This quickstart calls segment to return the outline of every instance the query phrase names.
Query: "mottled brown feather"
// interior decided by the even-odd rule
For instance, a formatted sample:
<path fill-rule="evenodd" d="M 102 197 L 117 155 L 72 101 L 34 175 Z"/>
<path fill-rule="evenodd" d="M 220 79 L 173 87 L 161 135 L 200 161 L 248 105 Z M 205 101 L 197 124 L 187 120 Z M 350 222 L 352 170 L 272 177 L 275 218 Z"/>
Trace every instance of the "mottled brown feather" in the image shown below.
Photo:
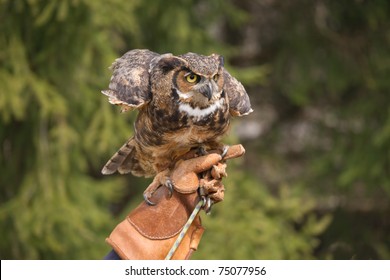
<path fill-rule="evenodd" d="M 119 58 L 112 64 L 111 69 L 114 71 L 109 85 L 109 89 L 101 92 L 108 96 L 110 103 L 127 107 L 131 109 L 135 108 L 139 108 L 146 104 L 151 99 L 149 77 L 149 65 L 153 59 L 160 56 L 159 54 L 146 50 L 140 50 L 136 49 L 128 52 L 120 58 Z"/>
<path fill-rule="evenodd" d="M 128 162 L 127 164 L 125 159 L 128 159 L 128 156 L 131 155 L 134 150 L 134 137 L 131 137 L 110 159 L 105 165 L 102 170 L 102 174 L 107 175 L 109 175 L 114 173 L 118 170 L 121 174 L 128 173 L 131 171 L 131 167 Z M 125 167 L 126 165 L 127 169 L 123 167 Z"/>

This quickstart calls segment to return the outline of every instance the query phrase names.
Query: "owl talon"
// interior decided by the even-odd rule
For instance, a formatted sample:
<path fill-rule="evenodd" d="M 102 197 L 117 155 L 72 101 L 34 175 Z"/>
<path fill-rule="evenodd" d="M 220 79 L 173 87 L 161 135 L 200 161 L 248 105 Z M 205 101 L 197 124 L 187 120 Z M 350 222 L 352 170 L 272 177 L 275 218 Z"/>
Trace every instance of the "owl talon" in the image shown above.
<path fill-rule="evenodd" d="M 157 204 L 152 202 L 151 203 L 150 199 L 156 190 L 162 186 L 163 185 L 167 185 L 168 189 L 170 190 L 171 188 L 167 182 L 168 181 L 170 180 L 168 178 L 169 170 L 167 169 L 159 173 L 155 176 L 153 180 L 144 192 L 143 196 L 146 203 L 152 206 Z M 171 183 L 172 188 L 173 190 L 173 187 Z"/>
<path fill-rule="evenodd" d="M 221 155 L 222 159 L 225 157 L 229 149 L 229 146 L 228 145 L 224 145 L 222 149 L 222 151 Z"/>
<path fill-rule="evenodd" d="M 168 178 L 165 184 L 165 185 L 168 189 L 169 193 L 169 198 L 171 198 L 172 197 L 174 188 L 173 185 L 172 181 L 169 179 Z"/>
<path fill-rule="evenodd" d="M 150 200 L 150 196 L 146 193 L 144 193 L 143 196 L 145 202 L 150 206 L 154 206 L 157 204 L 155 203 Z"/>

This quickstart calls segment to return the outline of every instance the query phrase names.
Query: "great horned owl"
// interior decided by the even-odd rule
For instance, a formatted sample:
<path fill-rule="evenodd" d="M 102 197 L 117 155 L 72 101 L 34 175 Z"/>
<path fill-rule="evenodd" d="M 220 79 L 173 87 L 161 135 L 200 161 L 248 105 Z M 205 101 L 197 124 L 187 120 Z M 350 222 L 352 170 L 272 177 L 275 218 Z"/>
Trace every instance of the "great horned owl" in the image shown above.
<path fill-rule="evenodd" d="M 111 174 L 117 171 L 122 174 L 131 172 L 135 176 L 151 177 L 164 170 L 174 163 L 176 159 L 193 148 L 201 146 L 205 148 L 221 148 L 220 138 L 226 133 L 229 126 L 229 117 L 246 115 L 252 112 L 249 98 L 242 84 L 229 74 L 224 67 L 223 57 L 216 54 L 205 56 L 193 53 L 176 56 L 169 54 L 160 54 L 147 50 L 133 50 L 128 52 L 114 62 L 112 66 L 113 73 L 108 89 L 101 92 L 109 97 L 110 103 L 122 106 L 122 110 L 138 109 L 139 113 L 135 122 L 135 133 L 106 164 L 102 170 L 102 174 Z"/>

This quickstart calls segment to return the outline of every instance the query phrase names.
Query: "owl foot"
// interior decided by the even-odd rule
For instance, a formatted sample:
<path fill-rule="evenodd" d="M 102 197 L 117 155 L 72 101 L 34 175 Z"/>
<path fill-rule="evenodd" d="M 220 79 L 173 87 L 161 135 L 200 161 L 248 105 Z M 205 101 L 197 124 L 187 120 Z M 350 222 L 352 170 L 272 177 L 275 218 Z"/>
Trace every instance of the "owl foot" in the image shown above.
<path fill-rule="evenodd" d="M 196 155 L 197 154 L 199 156 L 203 156 L 208 154 L 208 153 L 205 148 L 204 146 L 201 146 L 197 147 Z"/>
<path fill-rule="evenodd" d="M 204 146 L 198 146 L 193 148 L 183 155 L 177 158 L 176 162 L 178 162 L 180 160 L 187 160 L 198 157 L 203 156 L 209 154 L 208 150 L 207 152 Z"/>
<path fill-rule="evenodd" d="M 153 206 L 157 204 L 155 203 L 150 200 L 154 193 L 158 188 L 162 186 L 166 186 L 168 188 L 169 192 L 169 197 L 171 197 L 173 192 L 173 185 L 170 179 L 169 178 L 169 170 L 167 169 L 157 174 L 154 178 L 152 182 L 147 188 L 144 192 L 143 195 L 145 201 L 148 205 Z"/>
<path fill-rule="evenodd" d="M 169 197 L 172 197 L 173 191 L 174 189 L 172 181 L 169 179 L 168 178 L 164 185 L 165 186 L 168 188 L 169 193 Z"/>
<path fill-rule="evenodd" d="M 150 206 L 154 206 L 157 204 L 155 203 L 150 200 L 151 196 L 151 194 L 148 194 L 144 193 L 143 196 L 145 202 Z"/>

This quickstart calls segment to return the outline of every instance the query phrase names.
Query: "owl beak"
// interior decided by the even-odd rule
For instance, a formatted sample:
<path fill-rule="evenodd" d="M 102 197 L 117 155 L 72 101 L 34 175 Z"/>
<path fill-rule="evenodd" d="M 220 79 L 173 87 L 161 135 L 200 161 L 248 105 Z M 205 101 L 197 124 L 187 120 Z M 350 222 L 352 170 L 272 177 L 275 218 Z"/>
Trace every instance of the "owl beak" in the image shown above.
<path fill-rule="evenodd" d="M 210 85 L 206 84 L 208 85 L 204 85 L 199 91 L 200 93 L 208 99 L 209 102 L 212 97 L 212 91 Z"/>

